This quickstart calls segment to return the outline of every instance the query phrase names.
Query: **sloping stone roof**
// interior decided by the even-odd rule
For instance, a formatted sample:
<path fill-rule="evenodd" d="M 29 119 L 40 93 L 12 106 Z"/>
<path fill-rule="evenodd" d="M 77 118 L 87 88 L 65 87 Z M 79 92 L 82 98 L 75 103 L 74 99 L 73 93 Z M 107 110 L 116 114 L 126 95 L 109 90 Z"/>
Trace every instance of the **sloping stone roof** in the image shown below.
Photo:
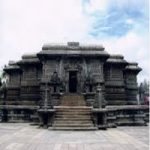
<path fill-rule="evenodd" d="M 20 68 L 17 64 L 16 62 L 12 61 L 10 61 L 8 65 L 8 67 L 7 65 L 4 69 L 5 72 L 8 72 L 12 70 L 20 70 Z"/>
<path fill-rule="evenodd" d="M 129 70 L 127 71 L 131 70 L 134 71 L 139 72 L 143 69 L 139 67 L 138 64 L 139 63 L 133 62 L 129 62 L 125 69 L 126 71 Z"/>
<path fill-rule="evenodd" d="M 20 65 L 21 64 L 25 64 L 36 63 L 40 63 L 40 61 L 38 57 L 37 58 L 37 54 L 26 54 L 22 56 L 22 60 L 21 60 L 16 63 Z"/>
<path fill-rule="evenodd" d="M 110 55 L 110 56 L 107 60 L 106 62 L 109 63 L 114 63 L 123 64 L 127 64 L 127 63 L 126 59 L 125 61 L 123 55 Z"/>
<path fill-rule="evenodd" d="M 104 47 L 100 45 L 82 45 L 81 43 L 81 45 L 77 42 L 69 42 L 66 44 L 44 44 L 43 48 L 42 46 L 42 51 L 41 51 L 37 54 L 38 56 L 45 55 L 52 55 L 50 56 L 58 55 L 56 56 L 61 55 L 66 55 L 70 56 L 68 55 L 84 56 L 99 56 L 108 57 L 109 55 L 104 49 Z"/>

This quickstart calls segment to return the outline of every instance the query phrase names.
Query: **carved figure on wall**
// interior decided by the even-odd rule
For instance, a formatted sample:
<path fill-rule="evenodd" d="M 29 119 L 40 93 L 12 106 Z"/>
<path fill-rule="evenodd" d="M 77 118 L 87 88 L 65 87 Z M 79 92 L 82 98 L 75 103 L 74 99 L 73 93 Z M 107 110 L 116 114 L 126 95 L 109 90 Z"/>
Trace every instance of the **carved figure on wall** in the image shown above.
<path fill-rule="evenodd" d="M 90 72 L 89 73 L 88 71 L 87 76 L 85 80 L 83 88 L 84 88 L 84 92 L 92 92 L 94 80 Z"/>
<path fill-rule="evenodd" d="M 60 78 L 58 77 L 58 73 L 55 71 L 51 77 L 51 82 L 56 84 L 60 83 Z"/>
<path fill-rule="evenodd" d="M 60 88 L 60 92 L 65 92 L 66 88 L 65 90 L 65 83 L 64 85 L 63 81 L 61 81 Z"/>
<path fill-rule="evenodd" d="M 88 72 L 86 79 L 85 83 L 86 81 L 86 84 L 93 84 L 94 82 L 94 80 L 91 74 L 91 72 Z"/>

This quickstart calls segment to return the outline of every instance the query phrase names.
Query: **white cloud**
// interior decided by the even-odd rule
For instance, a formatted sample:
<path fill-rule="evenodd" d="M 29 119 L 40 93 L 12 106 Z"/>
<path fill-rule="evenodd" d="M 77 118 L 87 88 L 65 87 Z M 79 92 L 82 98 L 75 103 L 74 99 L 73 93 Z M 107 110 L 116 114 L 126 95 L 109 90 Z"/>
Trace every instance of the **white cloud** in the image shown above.
<path fill-rule="evenodd" d="M 126 23 L 130 25 L 135 23 L 133 19 L 128 19 L 127 18 Z"/>
<path fill-rule="evenodd" d="M 0 26 L 2 33 L 0 39 L 0 61 L 2 64 L 7 63 L 8 60 L 15 59 L 19 59 L 23 53 L 39 51 L 45 42 L 57 42 L 72 40 L 81 40 L 86 35 L 88 26 L 88 19 L 82 13 L 82 8 L 80 0 L 45 0 L 16 0 L 10 1 L 12 0 L 3 0 L 2 7 L 2 23 Z"/>
<path fill-rule="evenodd" d="M 138 62 L 139 66 L 143 69 L 141 73 L 139 74 L 138 78 L 140 83 L 144 78 L 149 79 L 150 73 L 150 65 L 149 67 L 150 62 L 149 60 L 150 56 L 149 49 L 148 40 L 149 42 L 148 37 L 144 37 L 144 35 L 142 36 L 135 33 L 131 31 L 125 36 L 120 38 L 114 39 L 110 39 L 106 41 L 103 41 L 104 44 L 106 48 L 110 53 L 115 54 L 113 53 L 120 54 L 124 55 L 125 59 L 130 62 Z"/>
<path fill-rule="evenodd" d="M 85 8 L 88 13 L 92 13 L 98 10 L 101 11 L 106 11 L 109 3 L 111 1 L 109 0 L 90 0 L 89 3 L 86 3 Z"/>

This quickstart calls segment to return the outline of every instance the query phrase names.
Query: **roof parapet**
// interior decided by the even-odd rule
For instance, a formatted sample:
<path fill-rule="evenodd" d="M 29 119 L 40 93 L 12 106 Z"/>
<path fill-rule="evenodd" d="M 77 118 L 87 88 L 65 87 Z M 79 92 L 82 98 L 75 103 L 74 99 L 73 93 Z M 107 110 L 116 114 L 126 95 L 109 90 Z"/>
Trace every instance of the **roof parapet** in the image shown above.
<path fill-rule="evenodd" d="M 125 70 L 129 70 L 139 72 L 143 69 L 139 67 L 138 64 L 139 63 L 133 62 L 129 62 L 125 69 Z"/>
<path fill-rule="evenodd" d="M 127 64 L 129 63 L 125 60 L 124 59 L 123 55 L 110 55 L 110 57 L 108 58 L 106 62 L 108 63 L 121 64 Z"/>
<path fill-rule="evenodd" d="M 22 59 L 31 59 L 34 58 L 32 59 L 37 58 L 37 54 L 24 54 L 22 57 Z"/>
<path fill-rule="evenodd" d="M 38 57 L 37 58 L 37 54 L 25 54 L 22 56 L 22 60 L 18 61 L 17 63 L 18 65 L 25 64 L 35 64 L 40 63 L 40 61 Z"/>
<path fill-rule="evenodd" d="M 4 67 L 4 71 L 7 72 L 11 71 L 12 70 L 19 70 L 20 71 L 21 70 L 19 66 L 18 67 L 17 62 L 13 61 L 9 61 L 9 64 L 8 65 Z"/>
<path fill-rule="evenodd" d="M 58 44 L 49 43 L 51 44 L 44 44 L 42 48 L 42 50 L 73 50 L 71 49 L 76 50 L 96 50 L 103 51 L 104 49 L 105 48 L 101 45 L 98 45 L 90 44 L 89 45 L 85 44 L 87 45 L 81 44 L 78 42 L 69 42 L 66 44 L 63 43 L 63 44 L 56 43 Z"/>

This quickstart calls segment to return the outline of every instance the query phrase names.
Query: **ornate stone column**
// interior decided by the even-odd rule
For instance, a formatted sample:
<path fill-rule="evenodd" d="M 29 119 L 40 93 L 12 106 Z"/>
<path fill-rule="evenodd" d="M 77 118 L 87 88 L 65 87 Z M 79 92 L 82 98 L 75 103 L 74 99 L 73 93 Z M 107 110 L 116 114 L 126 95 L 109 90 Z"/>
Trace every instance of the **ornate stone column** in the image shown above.
<path fill-rule="evenodd" d="M 96 93 L 95 104 L 95 108 L 104 108 L 105 106 L 105 101 L 103 93 L 103 88 L 101 84 L 99 82 L 98 85 L 96 87 Z"/>

